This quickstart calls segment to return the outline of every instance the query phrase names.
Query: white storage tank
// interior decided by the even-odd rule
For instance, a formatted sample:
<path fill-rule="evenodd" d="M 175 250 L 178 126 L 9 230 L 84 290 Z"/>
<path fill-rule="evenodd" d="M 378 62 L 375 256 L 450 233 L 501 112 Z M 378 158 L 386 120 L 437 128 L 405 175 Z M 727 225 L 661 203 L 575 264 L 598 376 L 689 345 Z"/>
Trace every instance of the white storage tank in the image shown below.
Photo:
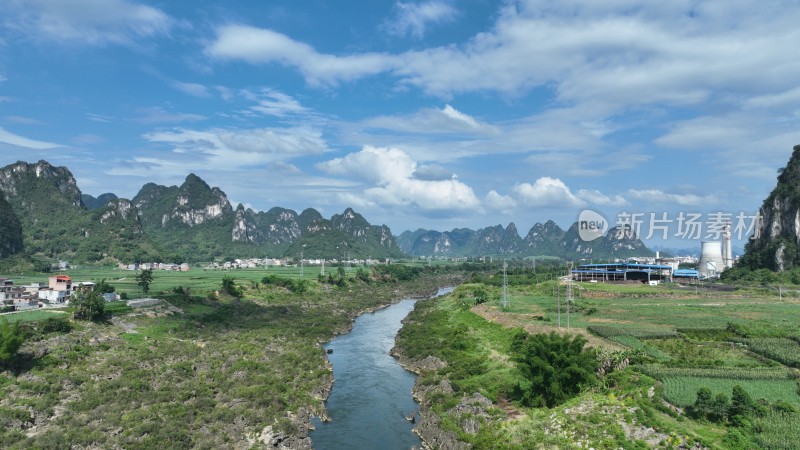
<path fill-rule="evenodd" d="M 701 277 L 717 277 L 725 268 L 722 255 L 722 242 L 718 241 L 705 241 L 701 243 L 701 252 L 698 267 L 698 271 Z"/>

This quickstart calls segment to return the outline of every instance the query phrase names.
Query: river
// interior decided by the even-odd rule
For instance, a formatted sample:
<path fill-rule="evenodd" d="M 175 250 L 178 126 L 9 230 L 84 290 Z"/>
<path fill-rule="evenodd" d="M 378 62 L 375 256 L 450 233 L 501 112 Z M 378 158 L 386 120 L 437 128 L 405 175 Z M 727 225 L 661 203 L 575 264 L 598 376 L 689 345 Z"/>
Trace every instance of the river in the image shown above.
<path fill-rule="evenodd" d="M 411 391 L 415 381 L 415 375 L 401 367 L 395 358 L 389 355 L 402 321 L 414 307 L 416 300 L 406 299 L 382 309 L 359 316 L 355 321 L 352 331 L 335 338 L 324 347 L 333 351 L 328 356 L 332 365 L 335 382 L 326 404 L 331 422 L 323 423 L 317 419 L 311 420 L 316 429 L 310 435 L 315 449 L 356 449 L 407 450 L 415 446 L 422 447 L 420 438 L 412 432 L 413 424 L 405 418 L 417 414 L 418 406 L 412 398 Z M 437 295 L 448 293 L 452 288 L 440 289 Z"/>

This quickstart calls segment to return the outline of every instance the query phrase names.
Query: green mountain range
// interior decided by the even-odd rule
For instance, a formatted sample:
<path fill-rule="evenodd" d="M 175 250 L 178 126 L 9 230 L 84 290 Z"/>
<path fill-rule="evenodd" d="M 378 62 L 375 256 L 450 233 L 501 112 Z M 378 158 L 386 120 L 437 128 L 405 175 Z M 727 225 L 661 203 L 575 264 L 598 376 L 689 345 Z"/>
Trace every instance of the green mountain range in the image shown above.
<path fill-rule="evenodd" d="M 501 225 L 474 230 L 463 228 L 443 232 L 421 229 L 403 232 L 397 239 L 398 244 L 403 251 L 414 256 L 446 256 L 451 257 L 478 256 L 539 257 L 548 256 L 572 259 L 600 259 L 623 258 L 634 256 L 650 256 L 654 254 L 631 230 L 611 229 L 604 236 L 589 242 L 580 239 L 576 222 L 566 232 L 550 219 L 543 224 L 538 222 L 529 231 L 524 238 L 520 236 L 514 223 L 510 223 L 506 228 Z"/>
<path fill-rule="evenodd" d="M 108 261 L 159 261 L 182 262 L 209 261 L 218 258 L 299 256 L 302 250 L 307 258 L 339 258 L 343 255 L 353 258 L 394 258 L 403 256 L 387 226 L 371 226 L 362 216 L 350 209 L 325 220 L 316 210 L 309 209 L 300 214 L 288 209 L 274 208 L 266 212 L 257 212 L 239 205 L 234 209 L 221 189 L 210 186 L 193 173 L 179 186 L 164 186 L 147 183 L 131 201 L 109 193 L 96 198 L 82 194 L 69 170 L 64 167 L 54 167 L 44 160 L 34 164 L 19 162 L 0 169 L 0 195 L 12 212 L 0 228 L 0 237 L 12 236 L 19 227 L 22 231 L 22 244 L 30 255 L 81 262 Z M 6 238 L 0 256 L 20 251 L 19 239 Z M 13 218 L 17 216 L 20 226 L 15 228 Z"/>

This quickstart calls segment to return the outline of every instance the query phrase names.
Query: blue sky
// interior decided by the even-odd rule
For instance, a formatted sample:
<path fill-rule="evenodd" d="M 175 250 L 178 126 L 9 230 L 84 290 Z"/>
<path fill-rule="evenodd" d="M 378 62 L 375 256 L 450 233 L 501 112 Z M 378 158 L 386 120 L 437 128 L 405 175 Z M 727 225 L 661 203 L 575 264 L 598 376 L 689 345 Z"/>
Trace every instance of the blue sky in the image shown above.
<path fill-rule="evenodd" d="M 5 0 L 0 7 L 0 165 L 42 159 L 71 168 L 84 192 L 96 195 L 109 191 L 131 199 L 144 183 L 179 184 L 190 171 L 225 191 L 232 201 L 257 209 L 315 207 L 327 216 L 351 206 L 373 223 L 387 223 L 396 234 L 406 229 L 475 228 L 514 221 L 523 235 L 535 222 L 553 219 L 566 228 L 584 207 L 603 212 L 612 222 L 622 212 L 663 214 L 724 212 L 754 214 L 800 137 L 800 6 L 796 1 L 542 1 L 502 1 L 466 0 L 325 2 L 245 1 L 150 2 L 129 0 Z"/>

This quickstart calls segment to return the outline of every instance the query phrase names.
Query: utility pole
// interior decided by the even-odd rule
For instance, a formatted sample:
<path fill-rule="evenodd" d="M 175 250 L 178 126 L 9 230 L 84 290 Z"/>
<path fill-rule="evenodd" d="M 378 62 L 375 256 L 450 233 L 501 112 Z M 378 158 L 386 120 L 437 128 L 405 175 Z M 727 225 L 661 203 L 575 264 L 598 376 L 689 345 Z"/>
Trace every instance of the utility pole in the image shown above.
<path fill-rule="evenodd" d="M 567 269 L 567 282 L 566 291 L 567 313 L 567 329 L 570 329 L 570 304 L 573 300 L 573 296 L 572 281 L 571 277 L 572 261 L 567 264 L 568 271 Z"/>
<path fill-rule="evenodd" d="M 300 260 L 301 270 L 301 278 L 304 278 L 304 260 L 303 262 L 304 256 L 304 249 L 306 245 L 307 244 L 303 244 L 301 250 L 301 256 Z"/>
<path fill-rule="evenodd" d="M 561 320 L 560 299 L 560 285 L 557 281 L 555 287 L 557 294 L 557 308 L 558 324 L 558 328 L 561 329 Z"/>
<path fill-rule="evenodd" d="M 506 310 L 509 306 L 508 288 L 507 273 L 508 264 L 504 260 L 503 267 L 503 290 L 502 307 Z"/>

